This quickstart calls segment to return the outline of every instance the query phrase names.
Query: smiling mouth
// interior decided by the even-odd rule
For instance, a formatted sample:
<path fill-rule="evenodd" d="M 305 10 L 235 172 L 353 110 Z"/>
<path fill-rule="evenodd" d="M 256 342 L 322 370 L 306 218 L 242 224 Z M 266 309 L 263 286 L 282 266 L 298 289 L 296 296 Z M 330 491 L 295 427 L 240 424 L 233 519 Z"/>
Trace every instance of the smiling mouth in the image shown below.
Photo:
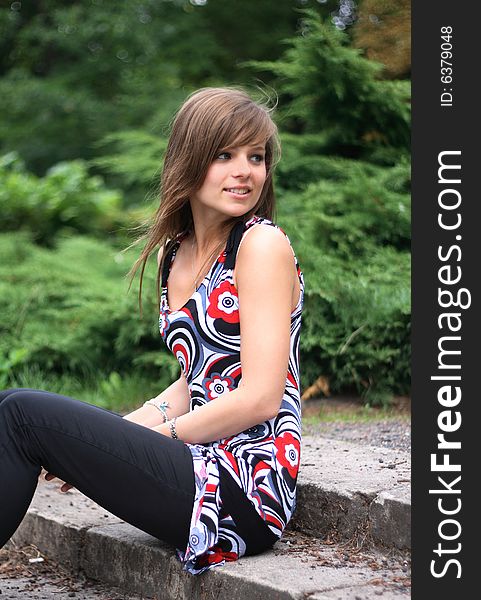
<path fill-rule="evenodd" d="M 225 188 L 224 192 L 225 191 L 232 193 L 241 195 L 245 195 L 249 193 L 252 190 L 249 188 Z"/>

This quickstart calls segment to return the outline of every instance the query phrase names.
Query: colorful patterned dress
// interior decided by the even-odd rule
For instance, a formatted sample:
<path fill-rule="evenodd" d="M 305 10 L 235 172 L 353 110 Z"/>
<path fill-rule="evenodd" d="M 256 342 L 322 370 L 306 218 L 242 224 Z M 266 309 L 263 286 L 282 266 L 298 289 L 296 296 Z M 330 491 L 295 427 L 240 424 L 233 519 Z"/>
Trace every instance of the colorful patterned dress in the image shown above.
<path fill-rule="evenodd" d="M 246 544 L 237 530 L 233 519 L 223 507 L 220 495 L 218 463 L 226 468 L 270 530 L 279 538 L 294 511 L 296 503 L 296 484 L 300 458 L 301 418 L 299 366 L 299 341 L 304 293 L 304 279 L 293 250 L 293 255 L 300 283 L 300 295 L 298 303 L 291 315 L 290 353 L 284 395 L 277 416 L 230 437 L 205 444 L 187 444 L 193 457 L 196 492 L 190 527 L 190 536 L 186 549 L 176 549 L 185 571 L 195 574 L 236 559 L 245 554 Z M 265 218 L 255 216 L 247 221 L 240 221 L 233 227 L 225 249 L 219 256 L 198 288 L 182 308 L 174 311 L 169 309 L 167 295 L 167 280 L 176 252 L 187 232 L 178 235 L 164 262 L 159 324 L 162 338 L 178 360 L 188 383 L 191 411 L 228 391 L 236 389 L 241 381 L 239 303 L 236 287 L 233 281 L 233 271 L 238 248 L 242 238 L 249 229 L 261 225 L 275 226 L 287 236 L 279 226 Z"/>

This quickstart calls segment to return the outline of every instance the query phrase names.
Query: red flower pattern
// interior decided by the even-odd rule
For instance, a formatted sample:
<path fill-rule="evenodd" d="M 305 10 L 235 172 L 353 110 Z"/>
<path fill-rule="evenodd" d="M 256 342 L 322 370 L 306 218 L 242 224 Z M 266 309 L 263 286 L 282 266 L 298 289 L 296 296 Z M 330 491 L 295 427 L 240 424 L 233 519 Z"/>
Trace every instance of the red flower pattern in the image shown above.
<path fill-rule="evenodd" d="M 214 545 L 204 554 L 199 556 L 196 560 L 196 566 L 200 568 L 212 564 L 216 564 L 224 560 L 228 562 L 234 561 L 238 559 L 238 553 L 225 551 L 218 545 Z"/>
<path fill-rule="evenodd" d="M 236 288 L 228 281 L 223 281 L 220 286 L 215 289 L 211 294 L 209 299 L 210 301 L 207 311 L 208 315 L 215 319 L 219 318 L 230 323 L 239 323 L 239 302 Z"/>
<path fill-rule="evenodd" d="M 299 466 L 300 458 L 300 442 L 290 432 L 286 432 L 275 439 L 276 453 L 277 461 L 288 470 L 290 476 L 294 479 L 296 478 Z"/>
<path fill-rule="evenodd" d="M 211 378 L 205 378 L 202 385 L 206 392 L 208 400 L 212 400 L 229 391 L 234 389 L 234 382 L 233 378 L 229 376 L 223 378 L 220 374 L 216 373 Z"/>

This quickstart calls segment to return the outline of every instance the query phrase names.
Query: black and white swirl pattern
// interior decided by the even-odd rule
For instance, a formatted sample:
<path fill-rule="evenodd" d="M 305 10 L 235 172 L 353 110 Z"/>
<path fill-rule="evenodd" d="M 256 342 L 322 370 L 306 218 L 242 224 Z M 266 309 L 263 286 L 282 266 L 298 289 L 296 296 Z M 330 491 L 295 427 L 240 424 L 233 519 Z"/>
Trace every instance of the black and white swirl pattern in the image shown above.
<path fill-rule="evenodd" d="M 275 535 L 280 537 L 295 509 L 297 476 L 300 460 L 301 414 L 299 363 L 299 342 L 304 294 L 304 279 L 293 250 L 301 291 L 298 304 L 291 315 L 290 349 L 285 390 L 279 412 L 275 417 L 228 438 L 207 444 L 187 444 L 193 456 L 196 487 L 196 497 L 193 508 L 189 544 L 185 551 L 177 551 L 186 571 L 196 575 L 228 560 L 234 560 L 245 553 L 246 544 L 239 534 L 231 517 L 223 512 L 220 502 L 218 461 L 224 466 L 237 484 L 242 488 L 255 509 Z M 159 324 L 162 337 L 179 362 L 189 385 L 192 410 L 197 410 L 205 404 L 238 387 L 242 377 L 240 357 L 240 329 L 237 292 L 233 282 L 233 268 L 224 268 L 225 253 L 220 255 L 199 287 L 185 305 L 179 311 L 171 311 L 168 305 L 166 288 L 162 289 Z M 262 225 L 278 227 L 271 220 L 255 216 L 245 224 L 244 234 L 250 227 Z M 238 245 L 231 252 L 237 252 Z"/>

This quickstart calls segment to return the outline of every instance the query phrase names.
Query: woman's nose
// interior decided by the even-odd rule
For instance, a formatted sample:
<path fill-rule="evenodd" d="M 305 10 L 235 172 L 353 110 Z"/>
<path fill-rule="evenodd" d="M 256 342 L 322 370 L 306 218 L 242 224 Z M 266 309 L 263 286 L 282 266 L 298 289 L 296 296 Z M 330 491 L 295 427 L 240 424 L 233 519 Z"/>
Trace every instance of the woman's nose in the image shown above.
<path fill-rule="evenodd" d="M 249 162 L 248 157 L 243 155 L 238 155 L 235 159 L 232 164 L 233 168 L 233 176 L 242 177 L 242 176 L 246 177 L 246 176 L 250 175 L 251 170 L 251 166 Z"/>

